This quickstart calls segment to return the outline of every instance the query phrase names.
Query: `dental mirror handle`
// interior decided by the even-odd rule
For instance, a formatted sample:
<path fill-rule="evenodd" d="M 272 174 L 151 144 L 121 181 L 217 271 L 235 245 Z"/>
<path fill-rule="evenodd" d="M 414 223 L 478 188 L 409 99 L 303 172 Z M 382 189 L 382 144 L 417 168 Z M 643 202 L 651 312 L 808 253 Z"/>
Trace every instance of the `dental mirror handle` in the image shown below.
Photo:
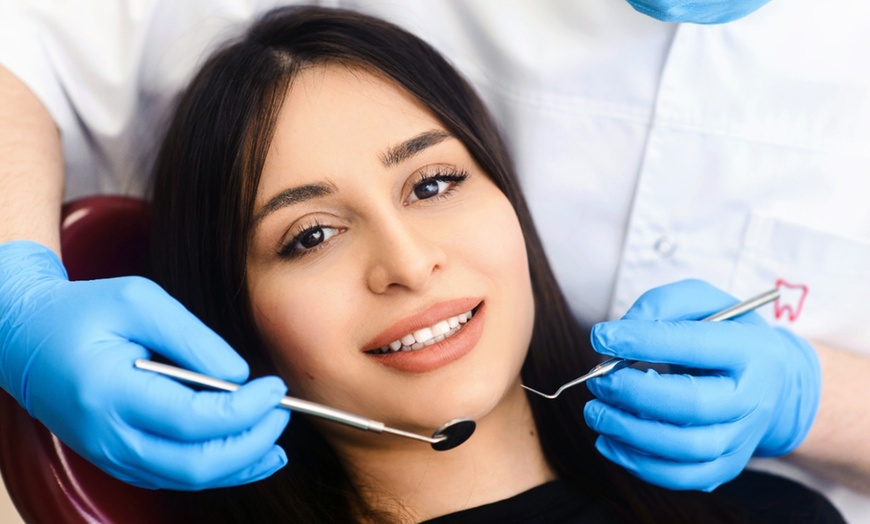
<path fill-rule="evenodd" d="M 434 444 L 442 442 L 446 437 L 441 436 L 433 438 L 388 427 L 384 423 L 316 403 L 293 397 L 286 396 L 280 401 L 280 406 L 290 410 L 308 414 L 367 431 L 378 433 L 385 432 Z M 213 389 L 232 392 L 238 389 L 240 385 L 173 366 L 145 359 L 137 359 L 133 365 L 137 368 L 157 373 L 188 383 L 206 387 Z"/>
<path fill-rule="evenodd" d="M 554 399 L 560 395 L 564 390 L 593 378 L 606 375 L 633 364 L 638 361 L 614 357 L 599 364 L 582 376 L 562 385 L 554 394 L 547 394 L 523 385 L 523 388 L 545 398 Z M 701 319 L 701 321 L 715 322 L 730 319 L 748 312 L 777 299 L 781 293 L 777 287 L 768 291 Z"/>

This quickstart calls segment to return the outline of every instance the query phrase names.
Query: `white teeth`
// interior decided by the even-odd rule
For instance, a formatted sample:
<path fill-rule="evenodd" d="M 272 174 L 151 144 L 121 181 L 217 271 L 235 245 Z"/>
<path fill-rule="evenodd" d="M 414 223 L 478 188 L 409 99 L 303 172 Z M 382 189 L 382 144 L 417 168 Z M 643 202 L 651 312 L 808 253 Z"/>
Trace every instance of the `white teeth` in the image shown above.
<path fill-rule="evenodd" d="M 427 327 L 416 331 L 413 333 L 414 339 L 418 342 L 424 343 L 431 339 L 435 336 L 431 328 Z"/>
<path fill-rule="evenodd" d="M 449 323 L 445 320 L 438 323 L 432 326 L 431 330 L 434 337 L 437 337 L 446 334 L 450 329 Z"/>
<path fill-rule="evenodd" d="M 423 328 L 408 334 L 404 336 L 400 339 L 392 342 L 388 345 L 372 351 L 372 353 L 386 353 L 402 351 L 413 351 L 440 342 L 456 333 L 461 327 L 461 325 L 467 323 L 473 316 L 472 311 L 467 312 L 441 321 L 432 326 Z"/>

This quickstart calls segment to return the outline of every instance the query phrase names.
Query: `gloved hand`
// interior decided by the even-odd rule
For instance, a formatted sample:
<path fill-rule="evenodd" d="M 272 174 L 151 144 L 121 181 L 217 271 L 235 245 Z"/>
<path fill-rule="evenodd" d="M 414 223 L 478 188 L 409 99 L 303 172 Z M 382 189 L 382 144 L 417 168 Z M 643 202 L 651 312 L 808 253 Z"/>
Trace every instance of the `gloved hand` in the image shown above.
<path fill-rule="evenodd" d="M 648 482 L 671 489 L 711 490 L 739 474 L 752 456 L 777 456 L 790 452 L 800 444 L 808 432 L 817 411 L 821 387 L 820 363 L 811 345 L 785 329 L 771 327 L 753 311 L 730 320 L 715 322 L 695 321 L 739 302 L 729 295 L 699 280 L 687 280 L 653 289 L 640 297 L 621 320 L 594 325 L 591 343 L 599 353 L 635 360 L 676 365 L 677 372 L 664 374 L 629 368 L 586 382 L 597 399 L 587 403 L 584 413 L 588 426 L 600 435 L 595 446 L 604 456 Z"/>
<path fill-rule="evenodd" d="M 770 0 L 631 0 L 627 0 L 632 7 L 639 12 L 665 22 L 686 22 L 704 24 L 713 24 L 724 23 L 739 19 L 748 15 L 766 4 Z"/>
<path fill-rule="evenodd" d="M 248 365 L 218 336 L 154 283 L 138 276 L 70 283 L 58 257 L 50 250 L 34 242 L 17 241 L 0 244 L 0 386 L 75 451 L 115 477 L 140 487 L 192 490 L 241 484 L 267 477 L 286 463 L 286 453 L 274 443 L 290 419 L 287 410 L 275 409 L 287 388 L 276 376 L 254 380 L 234 393 L 193 391 L 171 379 L 132 367 L 136 358 L 148 358 L 152 349 L 185 368 L 235 382 L 243 382 L 248 376 Z"/>

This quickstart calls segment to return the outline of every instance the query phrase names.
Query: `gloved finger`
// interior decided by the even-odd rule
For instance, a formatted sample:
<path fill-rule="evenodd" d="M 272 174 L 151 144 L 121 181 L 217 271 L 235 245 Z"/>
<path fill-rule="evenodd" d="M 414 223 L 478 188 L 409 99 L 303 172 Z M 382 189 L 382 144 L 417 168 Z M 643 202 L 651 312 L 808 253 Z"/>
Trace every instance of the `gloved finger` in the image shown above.
<path fill-rule="evenodd" d="M 642 295 L 625 314 L 621 319 L 634 320 L 701 320 L 734 305 L 740 301 L 731 295 L 706 282 L 699 280 L 689 279 L 651 289 Z M 767 325 L 758 313 L 751 311 L 734 318 L 746 323 L 752 323 L 760 325 Z"/>
<path fill-rule="evenodd" d="M 254 380 L 242 386 L 236 392 L 197 391 L 166 377 L 142 370 L 134 370 L 136 385 L 128 389 L 129 395 L 124 401 L 122 416 L 127 423 L 147 433 L 172 440 L 192 442 L 215 439 L 242 432 L 253 426 L 278 406 L 281 399 L 286 393 L 286 387 L 279 377 L 265 377 Z"/>
<path fill-rule="evenodd" d="M 188 482 L 183 483 L 171 482 L 167 483 L 167 480 L 149 476 L 142 478 L 143 472 L 137 472 L 135 477 L 119 475 L 119 479 L 129 484 L 146 489 L 170 489 L 182 491 L 188 491 L 238 486 L 258 481 L 271 476 L 287 464 L 286 454 L 280 446 L 276 445 L 258 461 L 250 466 L 221 479 L 205 485 L 192 485 Z"/>
<path fill-rule="evenodd" d="M 742 471 L 750 457 L 742 453 L 722 456 L 715 460 L 707 462 L 678 462 L 665 460 L 638 452 L 609 438 L 601 436 L 596 441 L 596 449 L 609 460 L 621 466 L 637 477 L 649 483 L 673 490 L 692 490 L 711 491 L 720 485 L 733 479 Z"/>
<path fill-rule="evenodd" d="M 706 425 L 724 423 L 744 416 L 757 406 L 757 398 L 741 394 L 736 380 L 727 374 L 719 375 L 696 376 L 683 374 L 661 374 L 654 370 L 642 370 L 627 368 L 606 376 L 593 379 L 586 383 L 591 393 L 600 400 L 616 408 L 633 413 L 645 418 L 666 421 L 672 424 Z"/>
<path fill-rule="evenodd" d="M 629 4 L 639 12 L 665 22 L 687 22 L 703 24 L 717 24 L 730 22 L 744 17 L 755 11 L 766 4 L 770 0 L 714 0 L 710 1 L 688 0 L 628 0 Z"/>
<path fill-rule="evenodd" d="M 702 280 L 688 279 L 650 289 L 641 295 L 628 310 L 622 318 L 633 320 L 698 320 L 740 302 L 729 294 Z"/>
<path fill-rule="evenodd" d="M 584 408 L 584 416 L 588 426 L 594 431 L 641 453 L 677 462 L 707 462 L 715 460 L 721 456 L 733 454 L 741 447 L 750 442 L 754 443 L 761 439 L 755 426 L 742 419 L 735 420 L 721 424 L 682 426 L 656 420 L 645 419 L 607 405 L 599 401 L 589 401 Z"/>
<path fill-rule="evenodd" d="M 288 461 L 285 451 L 281 447 L 276 445 L 258 462 L 231 475 L 222 479 L 209 487 L 213 488 L 230 487 L 255 482 L 261 480 L 270 476 L 286 465 Z"/>
<path fill-rule="evenodd" d="M 233 382 L 244 382 L 249 376 L 248 365 L 224 340 L 154 282 L 140 277 L 123 277 L 110 280 L 124 308 L 119 334 L 163 356 L 184 368 Z"/>
<path fill-rule="evenodd" d="M 782 346 L 772 329 L 734 321 L 718 322 L 620 320 L 596 324 L 592 330 L 591 339 L 594 349 L 601 354 L 646 362 L 671 364 L 693 368 L 721 370 L 740 370 L 754 357 L 777 358 L 769 353 Z"/>
<path fill-rule="evenodd" d="M 229 482 L 262 461 L 260 473 L 264 473 L 269 469 L 270 460 L 280 460 L 273 464 L 273 471 L 283 466 L 286 461 L 286 454 L 275 450 L 275 443 L 289 422 L 289 411 L 276 409 L 267 414 L 262 420 L 242 433 L 202 442 L 180 442 L 141 434 L 133 428 L 128 428 L 125 440 L 137 442 L 124 457 L 115 457 L 115 464 L 123 464 L 123 470 L 135 472 L 137 477 L 142 478 L 142 472 L 149 472 L 146 482 L 157 486 L 183 490 L 193 490 Z M 265 457 L 271 453 L 272 459 Z"/>

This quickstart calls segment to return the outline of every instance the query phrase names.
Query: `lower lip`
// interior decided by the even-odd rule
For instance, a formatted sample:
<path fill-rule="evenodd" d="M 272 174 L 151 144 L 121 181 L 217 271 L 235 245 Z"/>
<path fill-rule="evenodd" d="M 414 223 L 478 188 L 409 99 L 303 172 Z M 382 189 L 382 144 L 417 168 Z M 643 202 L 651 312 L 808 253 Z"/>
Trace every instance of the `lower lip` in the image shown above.
<path fill-rule="evenodd" d="M 485 312 L 485 305 L 481 304 L 477 309 L 471 319 L 464 324 L 462 328 L 453 335 L 439 342 L 417 350 L 380 354 L 366 354 L 381 364 L 403 372 L 414 373 L 423 373 L 435 370 L 459 359 L 472 351 L 482 336 Z"/>

